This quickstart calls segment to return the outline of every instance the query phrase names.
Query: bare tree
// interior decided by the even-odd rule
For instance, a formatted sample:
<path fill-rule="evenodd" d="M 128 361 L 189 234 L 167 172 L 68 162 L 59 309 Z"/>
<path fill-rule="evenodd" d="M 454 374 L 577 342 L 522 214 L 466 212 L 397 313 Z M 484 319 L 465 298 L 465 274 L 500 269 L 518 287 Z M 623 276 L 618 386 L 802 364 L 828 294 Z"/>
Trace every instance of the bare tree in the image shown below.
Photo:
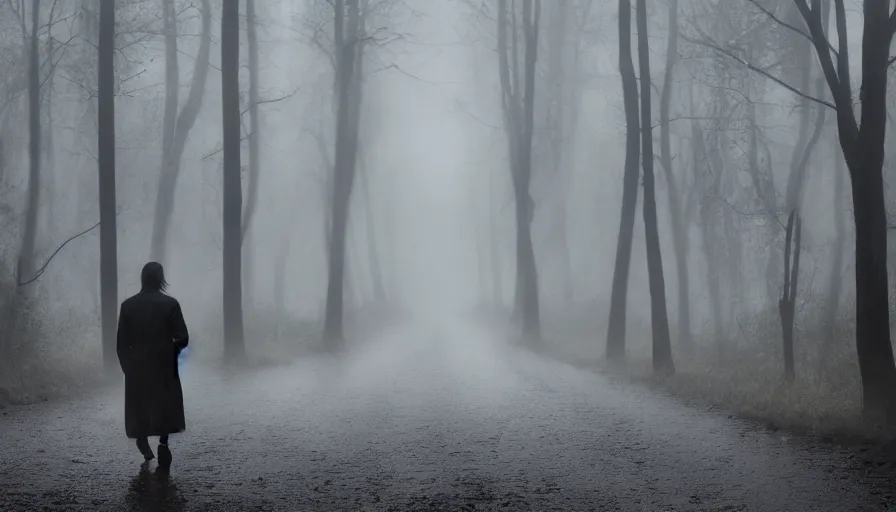
<path fill-rule="evenodd" d="M 626 149 L 621 213 L 611 294 L 611 303 L 607 337 L 606 358 L 611 361 L 623 362 L 625 353 L 626 316 L 628 281 L 639 180 L 640 154 L 640 128 L 638 98 L 638 86 L 633 63 L 631 39 L 631 0 L 619 0 L 618 32 L 619 36 L 619 63 L 622 85 L 626 124 Z"/>
<path fill-rule="evenodd" d="M 693 191 L 701 199 L 691 206 L 699 206 L 699 223 L 701 230 L 702 246 L 706 262 L 706 276 L 709 295 L 713 330 L 713 342 L 717 352 L 721 349 L 724 333 L 719 266 L 718 262 L 721 251 L 714 233 L 718 219 L 722 214 L 718 202 L 720 191 L 721 169 L 714 169 L 710 162 L 706 131 L 697 119 L 698 113 L 693 96 L 693 87 L 688 90 L 691 116 L 695 118 L 691 120 L 691 155 L 694 178 Z"/>
<path fill-rule="evenodd" d="M 801 238 L 802 222 L 797 210 L 793 209 L 789 214 L 786 231 L 784 258 L 784 281 L 781 299 L 779 301 L 779 312 L 782 324 L 783 345 L 785 377 L 786 382 L 792 382 L 795 376 L 794 361 L 794 320 L 799 273 Z"/>
<path fill-rule="evenodd" d="M 370 287 L 374 298 L 385 295 L 386 288 L 383 283 L 376 240 L 377 232 L 374 217 L 358 218 L 351 205 L 363 200 L 368 207 L 366 188 L 362 196 L 352 195 L 358 165 L 363 151 L 363 131 L 366 121 L 364 96 L 365 82 L 370 74 L 398 66 L 385 64 L 372 70 L 367 69 L 370 64 L 381 64 L 381 54 L 375 50 L 389 45 L 403 37 L 395 31 L 395 19 L 406 5 L 398 0 L 366 0 L 334 2 L 326 0 L 315 0 L 309 4 L 311 8 L 306 21 L 312 33 L 311 40 L 333 67 L 332 117 L 322 116 L 323 128 L 315 135 L 327 173 L 320 182 L 325 202 L 324 225 L 324 254 L 329 266 L 325 318 L 325 336 L 334 348 L 342 343 L 344 313 L 354 298 L 357 303 L 363 302 L 365 288 L 360 281 L 363 274 L 355 270 L 364 266 L 349 263 L 365 259 L 359 251 L 363 250 L 359 233 L 366 230 L 366 261 L 371 274 Z M 346 215 L 344 230 L 336 214 L 343 207 Z M 363 228 L 355 223 L 361 220 L 368 224 Z M 334 235 L 343 236 L 345 241 L 337 240 Z M 341 102 L 345 91 L 347 104 Z M 331 129 L 334 137 L 324 135 Z M 347 56 L 351 62 L 343 62 Z M 361 176 L 366 180 L 373 176 Z M 365 181 L 362 187 L 370 187 Z"/>
<path fill-rule="evenodd" d="M 735 320 L 745 290 L 743 266 L 744 238 L 741 234 L 753 225 L 765 230 L 774 243 L 769 245 L 772 253 L 777 254 L 779 231 L 768 226 L 781 224 L 772 205 L 776 203 L 770 160 L 767 173 L 763 173 L 759 157 L 760 131 L 756 122 L 756 104 L 762 100 L 762 90 L 756 87 L 745 68 L 717 52 L 708 52 L 691 59 L 691 72 L 701 77 L 696 83 L 706 88 L 703 101 L 691 102 L 691 115 L 696 117 L 692 124 L 692 144 L 696 183 L 701 193 L 699 218 L 716 351 L 721 356 L 727 353 L 726 325 Z M 744 13 L 735 2 L 690 2 L 691 9 L 694 13 L 693 29 L 699 34 L 698 38 L 681 35 L 686 41 L 711 48 L 714 40 L 725 40 L 741 55 L 774 57 L 774 38 L 769 37 L 767 27 Z M 758 197 L 765 207 L 762 221 L 770 221 L 761 226 L 754 215 L 743 215 L 741 202 L 752 201 L 750 184 L 737 179 L 739 168 L 748 170 Z M 768 293 L 775 301 L 780 274 L 777 270 L 780 262 L 777 256 L 769 256 Z"/>
<path fill-rule="evenodd" d="M 244 255 L 243 271 L 244 275 L 244 282 L 248 287 L 250 298 L 255 267 L 253 263 L 255 248 L 254 244 L 247 242 L 252 234 L 251 230 L 258 203 L 258 192 L 261 169 L 260 138 L 260 111 L 259 82 L 260 78 L 259 65 L 258 20 L 255 0 L 246 0 L 245 4 L 246 14 L 246 34 L 248 50 L 249 87 L 248 96 L 249 127 L 247 136 L 248 142 L 248 186 L 242 229 L 242 243 Z"/>
<path fill-rule="evenodd" d="M 259 55 L 257 26 L 258 22 L 256 13 L 255 0 L 245 0 L 246 10 L 246 34 L 248 46 L 249 88 L 249 109 L 250 124 L 248 136 L 249 166 L 248 190 L 243 221 L 242 234 L 244 240 L 246 237 L 257 209 L 258 189 L 260 166 L 259 132 L 260 128 L 259 109 Z"/>
<path fill-rule="evenodd" d="M 371 275 L 373 290 L 373 298 L 376 303 L 381 304 L 386 300 L 387 295 L 381 268 L 376 232 L 373 199 L 370 182 L 370 170 L 365 166 L 359 169 L 360 176 L 363 193 L 363 198 L 365 206 L 365 229 L 366 235 L 368 263 Z"/>
<path fill-rule="evenodd" d="M 671 141 L 671 131 L 670 112 L 676 64 L 678 59 L 678 0 L 669 0 L 668 5 L 668 27 L 665 69 L 660 104 L 660 162 L 668 186 L 669 210 L 672 227 L 673 250 L 675 255 L 678 283 L 678 342 L 684 350 L 689 352 L 693 350 L 690 305 L 690 288 L 688 266 L 688 227 L 683 205 L 684 201 L 674 169 Z"/>
<path fill-rule="evenodd" d="M 787 189 L 786 205 L 789 215 L 785 236 L 784 275 L 784 285 L 779 303 L 779 313 L 782 323 L 782 329 L 784 356 L 785 380 L 790 382 L 794 379 L 795 373 L 793 352 L 797 289 L 799 277 L 799 262 L 801 250 L 801 222 L 800 214 L 805 178 L 810 159 L 824 130 L 827 109 L 823 106 L 817 106 L 813 109 L 817 112 L 813 133 L 808 134 L 809 121 L 808 113 L 811 109 L 808 101 L 804 101 L 802 106 L 805 110 L 800 120 L 800 141 L 794 149 Z M 803 84 L 807 93 L 811 68 L 807 65 L 803 65 Z M 823 97 L 823 76 L 819 75 L 815 85 L 815 91 Z"/>
<path fill-rule="evenodd" d="M 821 364 L 825 363 L 836 336 L 836 322 L 842 287 L 843 257 L 846 234 L 846 206 L 844 202 L 844 196 L 846 171 L 844 159 L 841 152 L 835 149 L 833 157 L 835 162 L 833 169 L 834 177 L 832 211 L 834 216 L 835 238 L 831 249 L 833 253 L 828 283 L 827 302 L 825 316 L 825 337 L 822 343 Z"/>
<path fill-rule="evenodd" d="M 177 13 L 173 0 L 162 0 L 165 35 L 166 79 L 166 94 L 162 143 L 162 166 L 156 201 L 151 244 L 151 258 L 159 261 L 164 259 L 167 248 L 168 232 L 175 202 L 176 186 L 181 167 L 181 163 L 190 132 L 197 121 L 202 105 L 207 79 L 210 56 L 211 36 L 211 9 L 210 0 L 201 0 L 201 30 L 200 45 L 195 63 L 192 82 L 186 101 L 178 114 L 179 82 L 178 50 L 177 37 Z"/>
<path fill-rule="evenodd" d="M 567 103 L 574 102 L 576 98 L 570 98 L 564 93 L 573 92 L 567 85 L 569 72 L 567 64 L 567 38 L 570 32 L 578 39 L 571 29 L 569 21 L 571 2 L 549 4 L 545 34 L 546 44 L 545 72 L 540 72 L 535 86 L 544 93 L 538 95 L 544 112 L 539 116 L 547 136 L 537 137 L 533 143 L 536 157 L 542 154 L 547 158 L 536 159 L 537 165 L 549 171 L 554 185 L 554 193 L 549 210 L 554 218 L 551 224 L 550 237 L 558 252 L 561 293 L 562 300 L 569 305 L 573 296 L 573 281 L 570 258 L 567 227 L 568 179 L 565 167 L 571 159 L 569 154 L 571 135 L 568 131 Z"/>
<path fill-rule="evenodd" d="M 241 254 L 242 222 L 242 203 L 240 149 L 240 112 L 238 75 L 239 71 L 239 2 L 224 1 L 222 6 L 221 29 L 221 54 L 223 138 L 224 143 L 223 168 L 223 287 L 224 343 L 225 359 L 229 362 L 239 362 L 245 358 L 244 332 L 242 304 L 242 258 Z"/>
<path fill-rule="evenodd" d="M 674 373 L 665 294 L 665 287 L 659 238 L 655 194 L 654 158 L 651 111 L 651 91 L 647 13 L 646 0 L 637 0 L 638 49 L 641 84 L 640 90 L 641 102 L 641 129 L 643 184 L 644 191 L 643 212 L 646 240 L 648 275 L 650 293 L 653 342 L 653 357 L 654 373 L 667 375 Z"/>
<path fill-rule="evenodd" d="M 890 338 L 886 257 L 887 251 L 887 227 L 882 175 L 887 114 L 886 103 L 890 43 L 896 30 L 896 11 L 891 12 L 889 0 L 864 0 L 863 5 L 864 23 L 862 61 L 861 111 L 859 120 L 854 113 L 845 5 L 843 0 L 834 0 L 839 49 L 835 65 L 823 24 L 823 6 L 821 0 L 812 0 L 811 5 L 804 0 L 794 0 L 807 25 L 836 108 L 840 141 L 851 177 L 856 230 L 856 340 L 863 385 L 864 406 L 867 412 L 884 414 L 896 421 L 896 396 L 891 392 L 896 386 L 896 370 Z"/>
<path fill-rule="evenodd" d="M 534 213 L 534 204 L 530 190 L 532 171 L 532 146 L 534 127 L 535 79 L 541 11 L 541 0 L 521 0 L 521 18 L 522 48 L 518 48 L 515 2 L 511 2 L 509 10 L 507 0 L 501 0 L 499 4 L 498 23 L 499 72 L 502 89 L 502 102 L 510 156 L 510 166 L 514 192 L 517 234 L 516 252 L 517 262 L 515 305 L 514 310 L 521 322 L 523 336 L 530 342 L 540 342 L 541 334 L 538 289 L 538 276 L 532 240 L 531 224 Z M 520 49 L 524 60 L 522 68 L 518 62 Z M 523 85 L 519 82 L 522 74 Z"/>
<path fill-rule="evenodd" d="M 495 307 L 502 309 L 504 302 L 503 267 L 501 263 L 501 254 L 499 240 L 500 231 L 498 209 L 493 198 L 496 196 L 496 173 L 489 171 L 488 175 L 489 219 L 489 239 L 490 265 L 492 281 L 492 300 Z"/>
<path fill-rule="evenodd" d="M 115 2 L 111 0 L 103 0 L 100 4 L 100 12 L 97 78 L 98 92 L 98 143 L 100 222 L 100 280 L 102 343 L 105 366 L 107 370 L 117 368 L 116 341 L 118 297 L 117 240 L 116 206 L 115 117 L 114 91 L 115 83 L 114 61 L 115 41 Z"/>
<path fill-rule="evenodd" d="M 865 411 L 871 414 L 896 418 L 896 396 L 890 392 L 896 387 L 896 365 L 890 340 L 888 284 L 887 279 L 887 227 L 883 180 L 884 147 L 887 121 L 887 93 L 888 69 L 892 61 L 889 50 L 896 26 L 896 11 L 892 11 L 888 0 L 863 0 L 862 68 L 859 117 L 854 109 L 845 1 L 833 0 L 838 45 L 836 51 L 826 33 L 825 18 L 825 3 L 821 0 L 793 0 L 806 26 L 806 31 L 789 24 L 778 24 L 782 30 L 789 30 L 809 39 L 813 46 L 831 94 L 831 101 L 791 85 L 762 67 L 741 57 L 726 53 L 746 67 L 764 76 L 801 97 L 836 111 L 839 140 L 851 179 L 856 232 L 855 272 L 856 276 L 856 343 L 862 380 Z M 775 20 L 774 14 L 757 1 L 748 0 L 761 11 Z"/>
<path fill-rule="evenodd" d="M 41 111 L 40 48 L 38 31 L 40 27 L 40 0 L 33 0 L 31 8 L 31 32 L 29 37 L 28 94 L 29 116 L 29 168 L 28 191 L 24 236 L 18 260 L 17 271 L 19 283 L 30 278 L 34 270 L 35 248 L 38 223 L 38 214 L 40 206 L 41 172 Z"/>
<path fill-rule="evenodd" d="M 337 69 L 336 78 L 338 97 L 337 106 L 336 141 L 330 238 L 328 284 L 324 331 L 325 337 L 335 347 L 344 342 L 343 317 L 344 277 L 349 206 L 354 179 L 357 154 L 357 141 L 352 127 L 353 99 L 351 93 L 359 56 L 359 0 L 334 0 L 334 27 Z"/>

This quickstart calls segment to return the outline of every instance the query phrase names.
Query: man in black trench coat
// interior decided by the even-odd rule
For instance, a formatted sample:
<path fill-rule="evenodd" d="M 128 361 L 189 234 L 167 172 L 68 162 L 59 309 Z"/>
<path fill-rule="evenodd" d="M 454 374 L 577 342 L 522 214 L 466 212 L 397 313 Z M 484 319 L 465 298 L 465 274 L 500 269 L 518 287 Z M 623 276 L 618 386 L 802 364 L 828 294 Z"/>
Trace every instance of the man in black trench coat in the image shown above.
<path fill-rule="evenodd" d="M 188 345 L 189 337 L 179 302 L 174 298 L 164 293 L 167 287 L 162 266 L 154 261 L 145 265 L 141 273 L 141 292 L 123 301 L 120 311 L 117 335 L 117 351 L 120 364 L 125 376 L 125 429 L 128 438 L 137 439 L 137 446 L 147 461 L 155 457 L 148 443 L 148 436 L 159 436 L 159 464 L 166 468 L 170 466 L 172 457 L 168 445 L 168 435 L 186 430 L 182 389 L 178 373 L 177 356 Z"/>

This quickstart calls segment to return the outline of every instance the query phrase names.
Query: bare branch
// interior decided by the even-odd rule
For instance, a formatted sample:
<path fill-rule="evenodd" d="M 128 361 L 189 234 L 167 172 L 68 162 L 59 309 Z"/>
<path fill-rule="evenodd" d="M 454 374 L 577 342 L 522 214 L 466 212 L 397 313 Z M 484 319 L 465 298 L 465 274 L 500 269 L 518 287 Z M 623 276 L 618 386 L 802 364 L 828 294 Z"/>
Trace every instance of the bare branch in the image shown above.
<path fill-rule="evenodd" d="M 391 64 L 375 70 L 371 73 L 375 73 L 393 69 L 406 76 L 419 82 L 434 85 L 445 85 L 460 84 L 463 82 L 451 81 L 438 81 L 428 80 L 415 75 L 403 69 L 402 67 L 395 63 L 391 63 Z"/>
<path fill-rule="evenodd" d="M 783 224 L 778 217 L 784 213 L 779 211 L 762 210 L 750 212 L 751 211 L 742 211 L 728 200 L 726 198 L 708 194 L 703 195 L 707 199 L 719 202 L 726 206 L 737 214 L 746 217 L 759 217 L 774 220 L 780 227 L 784 228 Z"/>
<path fill-rule="evenodd" d="M 760 4 L 758 0 L 746 0 L 766 15 L 776 23 L 802 36 L 811 42 L 813 41 L 811 35 L 805 31 L 797 27 L 782 20 L 768 9 Z M 829 41 L 826 41 L 831 51 L 834 55 L 838 55 L 838 52 Z"/>
<path fill-rule="evenodd" d="M 17 280 L 17 286 L 22 287 L 32 283 L 39 279 L 47 269 L 50 263 L 57 254 L 70 242 L 86 234 L 100 226 L 100 222 L 97 223 L 85 230 L 71 237 L 62 243 L 51 255 L 40 269 L 36 273 L 33 277 L 23 282 Z"/>
<path fill-rule="evenodd" d="M 731 51 L 720 47 L 720 46 L 706 39 L 700 40 L 681 34 L 682 38 L 693 44 L 705 47 L 727 56 L 743 65 L 749 69 L 760 74 L 801 97 L 832 109 L 836 110 L 838 108 L 832 103 L 827 101 L 805 93 L 795 87 L 776 77 L 764 69 L 757 66 L 738 56 Z"/>
<path fill-rule="evenodd" d="M 284 95 L 280 97 L 260 100 L 255 104 L 260 105 L 275 103 L 291 98 L 301 90 L 301 86 L 291 92 Z M 240 115 L 241 119 L 251 109 L 251 105 L 243 110 Z"/>
<path fill-rule="evenodd" d="M 202 160 L 206 160 L 222 152 L 223 151 L 223 147 L 220 148 L 212 151 L 213 152 L 208 153 L 202 157 Z M 240 138 L 240 142 L 248 140 L 248 136 L 244 136 Z"/>
<path fill-rule="evenodd" d="M 503 131 L 505 128 L 500 127 L 493 123 L 490 123 L 481 119 L 481 118 L 474 114 L 459 100 L 455 100 L 455 108 L 471 118 L 472 119 L 483 126 L 495 130 Z"/>

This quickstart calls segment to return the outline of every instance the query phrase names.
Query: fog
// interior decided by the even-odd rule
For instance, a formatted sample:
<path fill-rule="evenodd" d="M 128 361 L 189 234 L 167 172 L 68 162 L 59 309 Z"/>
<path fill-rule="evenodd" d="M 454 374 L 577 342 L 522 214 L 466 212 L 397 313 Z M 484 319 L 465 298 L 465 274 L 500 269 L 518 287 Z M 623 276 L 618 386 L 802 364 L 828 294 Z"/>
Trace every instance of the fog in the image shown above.
<path fill-rule="evenodd" d="M 894 343 L 893 145 L 896 12 L 888 1 L 735 0 L 8 0 L 0 9 L 0 509 L 124 510 L 482 510 L 704 510 L 874 510 L 893 502 L 896 410 Z"/>
<path fill-rule="evenodd" d="M 516 1 L 500 16 L 501 3 L 470 0 L 347 0 L 345 20 L 334 24 L 333 1 L 255 1 L 259 74 L 252 76 L 249 28 L 241 2 L 239 63 L 240 162 L 226 161 L 222 128 L 231 101 L 222 93 L 222 2 L 132 0 L 116 3 L 114 74 L 117 283 L 110 283 L 116 303 L 140 291 L 140 269 L 157 254 L 190 328 L 193 361 L 214 367 L 225 357 L 226 303 L 238 303 L 246 329 L 238 337 L 249 360 L 262 365 L 292 361 L 339 346 L 377 371 L 397 363 L 410 346 L 383 341 L 393 329 L 418 333 L 420 340 L 457 340 L 447 357 L 473 365 L 472 352 L 499 361 L 507 345 L 530 348 L 547 357 L 589 366 L 623 368 L 610 354 L 622 324 L 621 347 L 630 372 L 661 366 L 692 385 L 712 403 L 719 382 L 785 415 L 788 404 L 762 402 L 773 388 L 753 388 L 749 371 L 758 367 L 767 382 L 794 382 L 787 350 L 795 350 L 797 392 L 852 418 L 875 382 L 890 382 L 892 351 L 881 337 L 870 344 L 888 367 L 876 375 L 858 360 L 855 222 L 876 226 L 869 240 L 886 245 L 886 219 L 855 220 L 853 201 L 863 204 L 882 193 L 886 211 L 892 206 L 890 153 L 877 175 L 883 185 L 850 192 L 858 163 L 845 159 L 833 108 L 845 112 L 807 36 L 777 22 L 805 26 L 798 9 L 767 2 L 650 2 L 643 42 L 633 16 L 629 27 L 637 77 L 642 43 L 650 45 L 652 168 L 634 161 L 638 184 L 632 227 L 624 233 L 627 122 L 620 57 L 619 6 L 609 0 L 540 2 L 534 35 L 522 11 L 532 2 Z M 100 236 L 105 225 L 74 237 L 99 221 L 97 59 L 98 1 L 4 3 L 0 9 L 0 112 L 3 329 L 1 389 L 31 393 L 30 370 L 56 385 L 98 369 L 103 360 L 102 306 Z M 848 8 L 842 21 L 848 28 L 853 83 L 862 79 L 861 46 L 867 30 L 860 10 Z M 241 226 L 227 226 L 224 176 L 241 165 Z M 224 292 L 226 240 L 239 236 L 242 296 Z M 337 72 L 349 45 L 335 49 L 336 26 L 353 27 L 361 34 L 347 74 Z M 194 89 L 202 49 L 202 9 L 211 16 L 206 86 Z M 36 39 L 40 108 L 29 112 L 29 49 Z M 152 245 L 160 208 L 171 215 L 162 250 Z M 863 295 L 882 300 L 887 272 L 876 266 L 867 281 L 884 285 Z M 328 293 L 342 287 L 338 321 L 328 322 Z M 193 91 L 201 95 L 194 126 L 178 132 L 188 113 Z M 161 198 L 165 173 L 176 181 L 169 209 Z M 789 318 L 781 300 L 793 280 L 799 281 Z M 336 223 L 346 189 L 348 226 L 343 234 Z M 164 27 L 166 5 L 175 10 L 176 37 Z M 39 121 L 40 144 L 29 146 L 35 112 Z M 795 231 L 800 255 L 798 266 L 787 248 Z M 37 37 L 31 38 L 32 8 L 38 8 Z M 825 14 L 825 29 L 833 35 L 835 15 Z M 631 263 L 614 286 L 621 259 Z M 171 149 L 178 137 L 185 143 L 182 156 Z M 677 27 L 669 25 L 669 5 L 678 14 Z M 28 228 L 28 211 L 36 211 L 36 228 Z M 252 168 L 253 140 L 258 142 L 257 165 Z M 666 54 L 672 33 L 678 51 Z M 503 347 L 492 352 L 472 340 Z M 115 343 L 105 336 L 107 358 Z M 846 98 L 860 97 L 856 83 Z M 346 239 L 343 252 L 332 236 Z M 250 98 L 257 77 L 258 99 Z"/>

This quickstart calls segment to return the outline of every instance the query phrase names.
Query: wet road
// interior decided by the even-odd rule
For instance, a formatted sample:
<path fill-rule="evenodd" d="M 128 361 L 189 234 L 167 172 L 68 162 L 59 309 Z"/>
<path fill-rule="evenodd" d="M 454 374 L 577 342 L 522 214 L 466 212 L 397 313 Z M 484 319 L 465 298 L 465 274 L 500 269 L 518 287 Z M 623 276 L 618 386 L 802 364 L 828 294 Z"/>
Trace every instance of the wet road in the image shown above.
<path fill-rule="evenodd" d="M 189 366 L 184 371 L 189 432 L 171 438 L 174 465 L 168 478 L 153 473 L 154 463 L 145 468 L 135 447 L 123 434 L 121 390 L 110 390 L 88 398 L 7 409 L 0 419 L 0 510 L 581 510 L 668 511 L 832 511 L 887 510 L 886 501 L 896 502 L 887 481 L 858 469 L 848 452 L 755 429 L 750 424 L 689 408 L 643 390 L 612 383 L 599 376 L 500 345 L 478 330 L 437 325 L 409 327 L 341 360 L 321 358 L 290 366 L 226 378 Z"/>

